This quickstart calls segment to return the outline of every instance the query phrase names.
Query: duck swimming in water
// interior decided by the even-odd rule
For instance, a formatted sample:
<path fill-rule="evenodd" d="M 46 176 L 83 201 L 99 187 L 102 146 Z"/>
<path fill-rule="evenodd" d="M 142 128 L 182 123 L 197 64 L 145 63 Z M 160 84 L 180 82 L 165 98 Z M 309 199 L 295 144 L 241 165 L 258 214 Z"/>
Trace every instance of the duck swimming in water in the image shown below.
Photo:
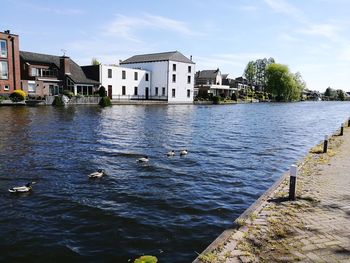
<path fill-rule="evenodd" d="M 170 151 L 166 154 L 168 157 L 173 156 L 175 156 L 175 151 L 173 150 L 171 151 Z"/>
<path fill-rule="evenodd" d="M 185 150 L 181 150 L 180 152 L 180 156 L 183 156 L 188 154 L 188 150 L 186 148 Z"/>
<path fill-rule="evenodd" d="M 8 188 L 9 192 L 14 193 L 23 193 L 30 192 L 32 189 L 32 185 L 36 183 L 37 182 L 30 182 L 28 183 L 24 186 L 14 187 L 9 189 Z"/>
<path fill-rule="evenodd" d="M 106 175 L 104 170 L 102 169 L 98 169 L 97 171 L 92 173 L 87 176 L 92 179 L 95 178 L 100 178 L 104 176 L 105 175 Z"/>
<path fill-rule="evenodd" d="M 146 156 L 139 158 L 137 161 L 137 162 L 142 163 L 148 162 L 149 161 L 149 157 L 147 156 Z"/>

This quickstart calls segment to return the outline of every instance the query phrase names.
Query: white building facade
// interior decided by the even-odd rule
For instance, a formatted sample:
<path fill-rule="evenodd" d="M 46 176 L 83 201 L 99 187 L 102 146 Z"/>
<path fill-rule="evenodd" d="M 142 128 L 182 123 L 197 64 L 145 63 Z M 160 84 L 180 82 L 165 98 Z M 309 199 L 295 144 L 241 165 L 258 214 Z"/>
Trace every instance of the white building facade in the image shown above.
<path fill-rule="evenodd" d="M 100 73 L 101 85 L 105 87 L 109 97 L 114 100 L 146 99 L 149 99 L 151 78 L 151 75 L 149 71 L 137 69 L 132 69 L 124 67 L 104 65 L 100 65 Z"/>
<path fill-rule="evenodd" d="M 151 72 L 145 70 L 128 68 L 115 65 L 101 65 L 95 65 L 82 67 L 86 75 L 95 80 L 100 82 L 101 86 L 105 87 L 107 94 L 111 99 L 116 100 L 150 99 Z"/>
<path fill-rule="evenodd" d="M 193 103 L 194 82 L 195 66 L 193 62 L 178 51 L 173 52 L 157 53 L 153 54 L 139 55 L 134 56 L 122 62 L 121 65 L 134 70 L 139 69 L 146 70 L 152 74 L 149 92 L 149 99 L 155 99 L 166 100 L 170 103 Z"/>

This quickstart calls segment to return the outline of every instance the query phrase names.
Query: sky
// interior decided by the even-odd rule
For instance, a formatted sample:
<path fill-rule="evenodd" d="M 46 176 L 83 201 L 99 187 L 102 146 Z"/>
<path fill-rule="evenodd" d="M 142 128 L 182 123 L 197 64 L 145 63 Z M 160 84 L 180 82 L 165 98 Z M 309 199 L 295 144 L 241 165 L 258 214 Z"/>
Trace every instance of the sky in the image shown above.
<path fill-rule="evenodd" d="M 1 6 L 0 31 L 10 29 L 11 33 L 20 35 L 20 50 L 61 56 L 64 52 L 80 65 L 89 65 L 93 57 L 104 64 L 114 64 L 131 56 L 140 54 L 164 52 L 177 50 L 188 57 L 192 54 L 197 70 L 218 69 L 232 78 L 241 77 L 248 62 L 257 59 L 273 57 L 277 63 L 288 65 L 292 72 L 300 72 L 306 82 L 309 89 L 323 91 L 328 87 L 350 91 L 348 78 L 350 69 L 350 1 L 346 0 L 194 0 L 178 0 L 174 1 L 158 0 L 131 0 L 127 1 L 113 0 L 61 0 L 57 1 L 27 0 L 1 0 Z"/>

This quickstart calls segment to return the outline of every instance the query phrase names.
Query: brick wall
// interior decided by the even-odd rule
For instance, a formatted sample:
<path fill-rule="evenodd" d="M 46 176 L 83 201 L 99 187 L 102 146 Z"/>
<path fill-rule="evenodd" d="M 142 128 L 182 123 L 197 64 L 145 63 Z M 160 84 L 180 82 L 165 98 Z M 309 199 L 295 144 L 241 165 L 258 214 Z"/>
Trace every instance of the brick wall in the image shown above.
<path fill-rule="evenodd" d="M 6 43 L 7 53 L 7 57 L 0 57 L 0 62 L 7 62 L 8 70 L 8 79 L 0 79 L 0 94 L 10 94 L 15 89 L 21 89 L 21 80 L 20 69 L 19 46 L 19 36 L 11 34 L 2 32 L 0 32 L 0 40 L 4 40 Z M 5 86 L 9 86 L 9 90 L 5 90 Z"/>

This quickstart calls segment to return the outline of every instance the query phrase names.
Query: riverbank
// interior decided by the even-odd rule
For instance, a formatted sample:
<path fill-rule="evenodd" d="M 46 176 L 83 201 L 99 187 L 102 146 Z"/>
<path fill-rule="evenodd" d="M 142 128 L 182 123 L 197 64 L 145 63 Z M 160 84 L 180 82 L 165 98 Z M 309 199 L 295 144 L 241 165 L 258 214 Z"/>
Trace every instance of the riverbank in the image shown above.
<path fill-rule="evenodd" d="M 289 179 L 289 173 L 285 174 L 264 194 L 235 221 L 235 226 L 223 232 L 194 262 L 208 262 L 212 263 L 223 262 L 350 262 L 350 178 L 349 174 L 350 166 L 349 150 L 350 146 L 350 129 L 345 127 L 344 136 L 333 135 L 329 141 L 329 149 L 327 153 L 322 153 L 322 144 L 312 148 L 309 153 L 298 165 L 297 190 L 297 201 L 288 201 Z"/>

